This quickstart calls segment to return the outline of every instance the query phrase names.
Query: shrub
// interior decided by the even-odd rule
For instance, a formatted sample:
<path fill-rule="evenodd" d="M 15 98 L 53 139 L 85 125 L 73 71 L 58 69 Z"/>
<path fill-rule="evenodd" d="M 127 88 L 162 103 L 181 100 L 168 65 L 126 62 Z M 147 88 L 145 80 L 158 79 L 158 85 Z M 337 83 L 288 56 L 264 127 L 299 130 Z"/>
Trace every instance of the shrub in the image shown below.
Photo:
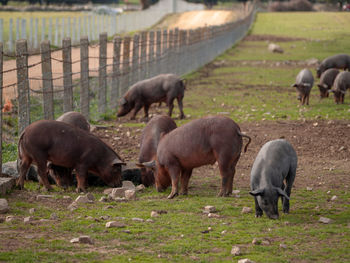
<path fill-rule="evenodd" d="M 290 0 L 292 1 L 284 2 L 270 2 L 268 7 L 269 11 L 277 12 L 296 11 L 312 11 L 313 9 L 313 7 L 311 3 L 307 0 Z"/>

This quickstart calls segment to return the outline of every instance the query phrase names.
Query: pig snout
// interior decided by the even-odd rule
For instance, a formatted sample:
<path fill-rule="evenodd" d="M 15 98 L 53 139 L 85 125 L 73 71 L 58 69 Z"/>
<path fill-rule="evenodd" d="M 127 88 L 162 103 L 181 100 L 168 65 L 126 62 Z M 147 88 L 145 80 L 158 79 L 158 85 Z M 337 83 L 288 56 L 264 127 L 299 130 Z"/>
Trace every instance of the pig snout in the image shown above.
<path fill-rule="evenodd" d="M 271 215 L 268 214 L 268 216 L 270 219 L 274 219 L 275 220 L 279 218 L 279 215 L 278 214 L 276 215 L 277 214 Z"/>

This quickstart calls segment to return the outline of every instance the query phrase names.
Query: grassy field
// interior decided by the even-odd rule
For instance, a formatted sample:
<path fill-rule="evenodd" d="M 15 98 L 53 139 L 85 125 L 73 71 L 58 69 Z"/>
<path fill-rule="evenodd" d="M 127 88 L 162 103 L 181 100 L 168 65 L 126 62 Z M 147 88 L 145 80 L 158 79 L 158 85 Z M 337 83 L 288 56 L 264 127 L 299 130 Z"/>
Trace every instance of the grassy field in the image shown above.
<path fill-rule="evenodd" d="M 243 41 L 205 67 L 187 76 L 188 88 L 185 98 L 185 112 L 188 117 L 186 121 L 177 121 L 178 126 L 194 118 L 210 114 L 222 113 L 231 117 L 245 128 L 259 131 L 252 146 L 257 151 L 256 143 L 262 141 L 267 127 L 281 123 L 281 127 L 290 123 L 290 137 L 295 139 L 295 147 L 302 153 L 295 187 L 292 191 L 291 214 L 281 216 L 279 220 L 270 220 L 264 217 L 256 219 L 253 213 L 241 214 L 242 207 L 253 207 L 253 199 L 248 193 L 248 185 L 251 162 L 255 157 L 249 152 L 239 160 L 239 173 L 234 180 L 234 189 L 240 189 L 239 196 L 216 198 L 220 181 L 217 168 L 203 167 L 196 171 L 190 183 L 189 195 L 177 197 L 172 200 L 165 199 L 170 190 L 158 194 L 153 187 L 138 194 L 136 201 L 98 203 L 82 205 L 72 213 L 66 209 L 70 202 L 63 197 L 69 195 L 73 200 L 77 197 L 72 188 L 68 192 L 55 188 L 53 199 L 38 201 L 34 198 L 38 193 L 36 183 L 26 183 L 27 191 L 13 191 L 5 196 L 10 204 L 10 214 L 16 216 L 16 221 L 0 223 L 0 262 L 212 262 L 235 262 L 242 258 L 248 258 L 256 262 L 349 262 L 350 232 L 350 209 L 348 150 L 348 134 L 345 129 L 341 135 L 325 133 L 313 133 L 308 139 L 306 130 L 303 134 L 305 145 L 296 145 L 299 138 L 292 136 L 293 130 L 305 123 L 311 122 L 310 128 L 340 120 L 342 127 L 350 127 L 350 99 L 347 93 L 344 105 L 336 105 L 331 97 L 320 102 L 317 87 L 311 91 L 310 106 L 299 106 L 294 89 L 290 87 L 298 71 L 307 66 L 306 60 L 314 57 L 320 59 L 335 53 L 350 53 L 350 14 L 336 13 L 259 13 L 251 31 L 252 35 L 273 35 L 303 39 L 278 42 L 285 50 L 285 54 L 272 54 L 267 52 L 267 41 Z M 145 124 L 134 122 L 124 122 L 122 127 L 111 121 L 114 128 L 112 135 L 128 131 L 140 135 L 139 129 Z M 69 240 L 80 235 L 89 235 L 94 241 L 93 245 L 71 244 Z M 201 211 L 205 205 L 215 205 L 221 218 L 210 218 Z M 320 136 L 330 142 L 326 147 L 314 152 L 309 146 L 321 140 L 315 136 Z M 149 222 L 138 222 L 132 218 L 149 219 L 152 210 L 163 210 L 167 212 Z M 124 147 L 120 152 L 131 154 L 131 158 L 136 159 L 138 137 L 132 147 Z M 110 220 L 116 220 L 125 224 L 125 228 L 105 228 L 105 223 Z M 345 139 L 345 152 L 334 152 L 331 148 L 341 139 Z M 35 222 L 28 224 L 23 223 L 23 218 L 30 215 L 29 208 L 37 209 L 33 215 Z M 242 256 L 232 256 L 230 252 L 233 245 L 240 246 Z M 103 188 L 90 188 L 97 200 L 102 196 Z M 333 219 L 330 224 L 317 223 L 321 216 Z M 266 241 L 265 245 L 252 245 L 253 238 Z M 59 219 L 40 222 L 39 219 L 49 219 L 54 212 Z M 328 186 L 320 183 L 333 179 Z M 314 186 L 312 191 L 305 189 L 310 185 Z M 334 202 L 330 200 L 333 195 L 338 196 Z M 316 30 L 327 27 L 326 31 Z"/>

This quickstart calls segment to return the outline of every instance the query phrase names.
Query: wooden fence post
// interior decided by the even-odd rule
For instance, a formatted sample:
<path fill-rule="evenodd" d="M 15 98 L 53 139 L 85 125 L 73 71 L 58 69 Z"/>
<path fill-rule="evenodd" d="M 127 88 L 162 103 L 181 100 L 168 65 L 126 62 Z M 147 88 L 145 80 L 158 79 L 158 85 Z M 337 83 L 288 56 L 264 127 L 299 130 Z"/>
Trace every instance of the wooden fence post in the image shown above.
<path fill-rule="evenodd" d="M 168 55 L 168 32 L 165 28 L 165 30 L 163 30 L 162 38 L 161 59 L 161 73 L 167 73 Z"/>
<path fill-rule="evenodd" d="M 129 37 L 124 37 L 123 42 L 123 55 L 122 60 L 123 58 L 122 65 L 122 78 L 121 85 L 122 83 L 121 89 L 123 94 L 126 92 L 129 86 L 129 82 L 130 64 L 130 44 L 131 38 Z"/>
<path fill-rule="evenodd" d="M 162 60 L 161 53 L 162 55 L 161 44 L 161 38 L 162 32 L 159 30 L 157 30 L 156 35 L 156 47 L 155 58 L 156 56 L 155 63 L 155 75 L 157 75 L 161 73 L 161 64 Z"/>
<path fill-rule="evenodd" d="M 51 64 L 51 59 L 50 42 L 47 40 L 41 43 L 41 59 L 43 83 L 43 103 L 44 119 L 46 119 L 53 120 L 54 118 L 53 95 L 52 71 Z"/>
<path fill-rule="evenodd" d="M 98 100 L 98 110 L 100 114 L 102 114 L 106 113 L 106 106 L 107 100 L 106 96 L 107 92 L 107 67 L 106 69 L 107 61 L 107 33 L 104 32 L 99 35 L 99 79 Z"/>
<path fill-rule="evenodd" d="M 140 38 L 138 34 L 135 34 L 133 37 L 133 44 L 132 63 L 132 80 L 131 85 L 137 82 L 138 80 L 140 67 L 139 62 L 139 55 L 140 49 L 139 38 Z"/>
<path fill-rule="evenodd" d="M 149 40 L 148 47 L 149 45 L 148 53 L 147 65 L 148 64 L 147 78 L 153 77 L 154 75 L 154 53 L 155 43 L 154 38 L 155 36 L 154 31 L 150 31 L 149 34 Z"/>
<path fill-rule="evenodd" d="M 119 99 L 121 93 L 119 89 L 120 89 L 120 84 L 119 80 L 120 74 L 120 56 L 121 44 L 122 40 L 119 36 L 115 36 L 113 39 L 113 65 L 112 72 L 113 70 L 112 77 L 111 100 L 110 103 L 112 109 L 116 109 L 118 105 L 118 97 Z"/>
<path fill-rule="evenodd" d="M 71 39 L 69 38 L 65 38 L 62 43 L 63 47 L 62 51 L 63 63 L 63 74 L 64 94 L 64 98 L 63 111 L 65 112 L 72 111 L 73 109 L 73 95 L 72 68 L 72 64 L 71 43 Z"/>
<path fill-rule="evenodd" d="M 175 63 L 174 72 L 175 74 L 179 74 L 180 64 L 179 66 L 180 60 L 180 53 L 179 36 L 179 29 L 177 28 L 175 28 L 174 37 L 174 45 Z"/>
<path fill-rule="evenodd" d="M 19 131 L 18 134 L 21 134 L 25 127 L 30 124 L 30 95 L 29 91 L 28 68 L 28 58 L 27 45 L 27 41 L 23 39 L 16 41 L 16 56 L 17 78 L 18 100 L 18 127 Z"/>
<path fill-rule="evenodd" d="M 142 80 L 146 78 L 147 70 L 147 32 L 142 32 L 141 35 L 141 46 L 140 63 L 140 77 L 137 79 Z"/>
<path fill-rule="evenodd" d="M 80 48 L 81 66 L 81 81 L 80 100 L 80 104 L 81 112 L 88 120 L 89 118 L 89 41 L 87 36 L 83 36 L 80 41 L 80 45 L 81 49 Z"/>
<path fill-rule="evenodd" d="M 169 73 L 174 73 L 174 65 L 173 67 L 174 62 L 173 57 L 174 59 L 174 49 L 173 51 L 174 45 L 174 30 L 170 30 L 169 32 L 168 43 L 169 41 L 168 48 L 167 71 Z"/>
<path fill-rule="evenodd" d="M 0 42 L 0 89 L 0 128 L 1 126 L 0 133 L 0 171 L 2 171 L 2 138 L 3 120 L 2 110 L 3 108 L 3 44 L 4 43 Z"/>

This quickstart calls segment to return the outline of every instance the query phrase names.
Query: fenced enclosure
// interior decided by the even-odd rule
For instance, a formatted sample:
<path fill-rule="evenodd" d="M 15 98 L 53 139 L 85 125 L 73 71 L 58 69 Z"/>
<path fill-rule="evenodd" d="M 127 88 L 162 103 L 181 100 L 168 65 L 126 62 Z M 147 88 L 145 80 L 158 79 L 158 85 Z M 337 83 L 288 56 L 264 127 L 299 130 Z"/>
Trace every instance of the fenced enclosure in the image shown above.
<path fill-rule="evenodd" d="M 146 29 L 154 24 L 167 14 L 172 13 L 205 9 L 202 4 L 193 4 L 180 0 L 163 0 L 146 10 L 122 13 L 117 15 L 101 15 L 93 13 L 82 13 L 77 17 L 56 17 L 56 15 L 49 17 L 12 18 L 6 19 L 0 18 L 0 42 L 4 42 L 4 50 L 8 52 L 13 52 L 15 48 L 15 42 L 20 39 L 27 39 L 27 45 L 28 51 L 36 50 L 40 48 L 40 43 L 45 40 L 49 40 L 51 44 L 57 47 L 61 47 L 63 39 L 67 37 L 71 38 L 72 44 L 78 44 L 80 40 L 81 36 L 88 36 L 90 41 L 98 40 L 100 33 L 107 32 L 109 36 L 126 32 Z"/>
<path fill-rule="evenodd" d="M 16 43 L 16 55 L 12 58 L 16 59 L 16 67 L 9 70 L 3 71 L 2 66 L 4 56 L 12 56 L 1 51 L 0 64 L 1 97 L 4 94 L 6 102 L 12 97 L 13 108 L 18 114 L 18 135 L 33 121 L 41 119 L 54 119 L 63 113 L 71 110 L 79 111 L 89 119 L 97 120 L 116 111 L 120 96 L 135 82 L 164 73 L 186 74 L 206 64 L 231 46 L 245 35 L 253 21 L 255 11 L 253 5 L 245 17 L 234 22 L 218 26 L 204 27 L 193 30 L 168 30 L 146 31 L 125 37 L 115 36 L 112 42 L 108 41 L 107 32 L 99 34 L 99 43 L 91 45 L 87 36 L 82 36 L 78 45 L 73 45 L 71 38 L 65 38 L 59 51 L 51 52 L 49 40 L 41 42 L 38 62 L 28 63 L 28 41 L 19 39 Z M 17 73 L 13 83 L 3 85 L 3 79 L 9 73 Z M 31 77 L 29 70 L 41 70 L 41 77 Z M 72 60 L 72 49 L 79 49 L 80 56 Z M 60 73 L 53 74 L 53 67 L 61 69 Z M 61 54 L 61 58 L 57 58 L 57 53 Z"/>

